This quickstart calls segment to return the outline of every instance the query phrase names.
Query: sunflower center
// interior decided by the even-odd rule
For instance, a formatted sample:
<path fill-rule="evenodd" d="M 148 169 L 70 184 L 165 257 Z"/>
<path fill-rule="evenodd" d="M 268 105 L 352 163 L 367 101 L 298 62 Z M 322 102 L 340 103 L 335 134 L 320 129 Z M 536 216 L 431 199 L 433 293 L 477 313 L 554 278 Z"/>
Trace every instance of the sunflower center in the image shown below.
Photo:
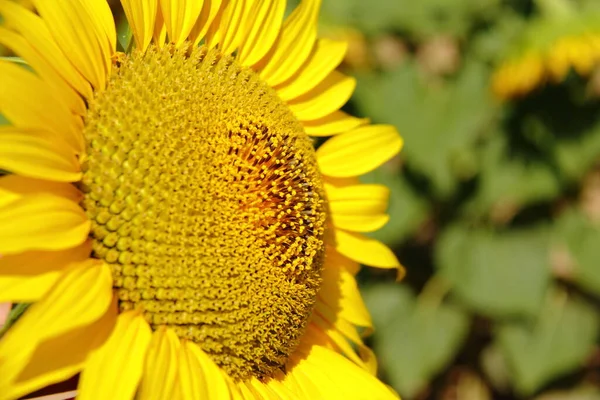
<path fill-rule="evenodd" d="M 144 53 L 136 52 L 123 58 L 115 65 L 108 87 L 90 102 L 84 130 L 87 146 L 81 187 L 85 194 L 83 206 L 92 222 L 93 255 L 111 265 L 120 311 L 141 308 L 151 327 L 170 326 L 181 339 L 194 341 L 234 378 L 267 377 L 282 367 L 296 347 L 312 311 L 320 281 L 324 245 L 325 205 L 321 179 L 317 168 L 312 144 L 302 127 L 276 93 L 251 70 L 240 66 L 233 58 L 205 48 L 182 49 L 152 47 Z"/>

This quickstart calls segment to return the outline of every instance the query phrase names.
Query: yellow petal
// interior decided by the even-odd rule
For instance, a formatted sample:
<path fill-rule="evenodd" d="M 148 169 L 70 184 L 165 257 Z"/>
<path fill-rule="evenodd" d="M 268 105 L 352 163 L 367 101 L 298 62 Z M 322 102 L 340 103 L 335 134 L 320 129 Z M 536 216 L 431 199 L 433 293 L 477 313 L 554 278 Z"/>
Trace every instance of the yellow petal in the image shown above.
<path fill-rule="evenodd" d="M 244 382 L 242 382 L 249 391 L 253 394 L 253 398 L 259 400 L 280 400 L 281 398 L 270 386 L 260 381 L 254 377 Z"/>
<path fill-rule="evenodd" d="M 297 118 L 302 121 L 319 119 L 328 115 L 340 109 L 350 98 L 356 86 L 356 80 L 337 71 L 333 71 L 318 85 L 310 91 L 288 103 L 288 106 Z"/>
<path fill-rule="evenodd" d="M 153 400 L 172 399 L 177 373 L 177 355 L 180 345 L 179 339 L 172 330 L 161 326 L 153 335 L 149 345 L 144 366 L 144 371 L 138 395 L 139 399 L 144 400 Z"/>
<path fill-rule="evenodd" d="M 258 395 L 255 391 L 244 382 L 238 382 L 236 386 L 238 390 L 239 394 L 239 399 L 242 400 L 263 400 L 263 398 Z M 232 397 L 236 400 L 236 394 Z M 264 399 L 266 399 L 270 400 L 270 398 L 268 397 Z"/>
<path fill-rule="evenodd" d="M 290 391 L 283 383 L 284 377 L 283 372 L 282 374 L 280 370 L 278 375 L 277 372 L 272 378 L 268 380 L 264 383 L 278 396 L 277 399 L 283 399 L 287 400 L 290 399 L 300 399 L 299 393 Z M 259 384 L 263 384 L 260 381 Z"/>
<path fill-rule="evenodd" d="M 38 301 L 54 284 L 61 274 L 63 269 L 73 262 L 81 262 L 90 257 L 91 247 L 91 242 L 87 241 L 82 245 L 74 248 L 58 251 L 33 251 L 12 255 L 7 255 L 0 257 L 0 301 L 23 302 L 31 302 Z"/>
<path fill-rule="evenodd" d="M 331 349 L 345 356 L 357 365 L 368 372 L 372 375 L 377 375 L 377 361 L 373 352 L 360 341 L 351 343 L 343 333 L 337 330 L 335 326 L 329 321 L 323 319 L 318 315 L 313 319 L 313 323 L 308 326 L 307 331 L 310 336 L 311 343 L 320 345 Z M 358 347 L 360 355 L 355 352 Z"/>
<path fill-rule="evenodd" d="M 399 152 L 403 142 L 394 127 L 386 125 L 375 125 L 360 128 L 331 138 L 317 150 L 317 158 L 320 170 L 323 174 L 334 177 L 343 177 L 358 176 L 373 170 L 391 158 Z"/>
<path fill-rule="evenodd" d="M 338 252 L 347 257 L 360 263 L 374 267 L 385 268 L 399 268 L 401 267 L 393 252 L 384 244 L 374 239 L 368 238 L 359 234 L 347 232 L 336 228 L 335 235 L 336 245 L 335 247 Z"/>
<path fill-rule="evenodd" d="M 388 203 L 389 191 L 385 186 L 379 185 L 357 185 L 340 188 L 336 188 L 330 185 L 326 185 L 327 196 L 332 214 L 332 221 L 337 228 L 360 232 L 370 232 L 378 230 L 388 222 L 389 217 L 385 212 Z"/>
<path fill-rule="evenodd" d="M 219 10 L 221 6 L 221 0 L 203 0 L 203 7 L 199 17 L 196 22 L 189 35 L 189 39 L 195 47 L 203 39 L 211 25 Z"/>
<path fill-rule="evenodd" d="M 166 29 L 162 12 L 160 7 L 157 7 L 156 19 L 154 27 L 153 39 L 154 43 L 158 45 L 158 47 L 162 47 L 166 40 Z M 151 1 L 157 1 L 153 0 Z"/>
<path fill-rule="evenodd" d="M 4 370 L 0 377 L 0 399 L 13 399 L 55 383 L 62 382 L 80 372 L 89 353 L 97 348 L 107 337 L 115 322 L 116 316 L 116 302 L 99 319 L 86 325 L 69 330 L 61 334 L 51 337 L 37 345 L 34 352 L 28 357 L 24 365 L 12 364 L 16 368 Z M 9 365 L 4 363 L 2 367 Z"/>
<path fill-rule="evenodd" d="M 146 353 L 151 337 L 151 329 L 140 313 L 136 311 L 129 311 L 119 315 L 115 327 L 110 336 L 102 346 L 90 354 L 85 363 L 85 367 L 82 373 L 78 388 L 79 393 L 78 400 L 95 399 L 129 400 L 133 398 L 142 375 Z"/>
<path fill-rule="evenodd" d="M 73 116 L 66 105 L 57 101 L 52 89 L 36 75 L 13 63 L 0 60 L 0 75 L 2 79 L 0 83 L 0 112 L 15 126 L 21 128 L 30 128 L 44 131 L 48 130 L 66 142 L 78 153 L 83 152 L 83 136 L 79 129 L 75 119 L 80 117 Z"/>
<path fill-rule="evenodd" d="M 50 86 L 58 101 L 60 101 L 68 107 L 70 111 L 84 117 L 87 110 L 83 101 L 78 92 L 71 87 L 60 75 L 58 71 L 45 59 L 41 56 L 25 38 L 18 34 L 7 29 L 0 27 L 0 45 L 12 50 L 17 55 L 24 59 L 35 72 Z"/>
<path fill-rule="evenodd" d="M 329 185 L 325 185 L 328 200 L 331 212 L 335 214 L 346 214 L 350 215 L 363 214 L 379 214 L 384 212 L 387 208 L 390 190 L 385 186 L 374 184 L 363 184 L 341 187 L 336 187 Z"/>
<path fill-rule="evenodd" d="M 111 59 L 116 50 L 116 30 L 113 17 L 107 0 L 76 0 L 86 14 L 81 17 L 87 22 L 87 26 L 95 35 L 100 49 L 100 53 L 104 56 L 100 59 L 104 62 L 105 70 L 107 77 L 112 68 L 112 63 Z"/>
<path fill-rule="evenodd" d="M 229 399 L 229 389 L 223 373 L 220 369 L 196 344 L 189 342 L 183 342 L 181 348 L 179 358 L 179 369 L 180 389 L 184 399 L 214 400 Z"/>
<path fill-rule="evenodd" d="M 249 14 L 253 18 L 247 18 L 245 22 L 245 29 L 248 33 L 244 36 L 237 55 L 242 65 L 247 66 L 252 66 L 261 60 L 272 47 L 279 33 L 286 5 L 286 0 L 259 0 L 254 2 Z"/>
<path fill-rule="evenodd" d="M 176 1 L 170 0 L 159 0 L 161 9 L 169 39 L 173 43 L 179 47 L 187 38 L 195 24 L 201 12 L 203 5 L 203 0 L 180 0 Z"/>
<path fill-rule="evenodd" d="M 158 5 L 156 0 L 122 0 L 121 3 L 126 16 L 134 36 L 137 48 L 141 51 L 145 51 L 153 37 L 156 21 Z"/>
<path fill-rule="evenodd" d="M 336 111 L 327 116 L 314 120 L 302 122 L 306 133 L 310 136 L 320 137 L 325 136 L 329 136 L 349 131 L 358 127 L 369 123 L 369 119 L 365 118 L 357 118 L 347 114 L 342 111 Z"/>
<path fill-rule="evenodd" d="M 29 177 L 66 182 L 75 182 L 81 179 L 80 165 L 72 149 L 67 145 L 46 132 L 34 130 L 20 130 L 9 127 L 0 131 L 0 168 L 7 171 Z"/>
<path fill-rule="evenodd" d="M 63 78 L 66 81 L 87 99 L 92 99 L 92 90 L 89 83 L 71 63 L 52 37 L 45 21 L 38 16 L 10 0 L 0 0 L 0 14 L 11 28 L 17 30 L 38 53 L 51 65 L 56 69 Z"/>
<path fill-rule="evenodd" d="M 326 253 L 326 259 L 322 274 L 323 281 L 318 297 L 332 309 L 335 310 L 336 314 L 353 324 L 364 327 L 372 328 L 372 322 L 368 311 L 364 303 L 355 279 L 353 275 L 350 271 L 357 269 L 356 262 L 335 254 L 335 252 L 330 251 Z"/>
<path fill-rule="evenodd" d="M 29 196 L 36 196 L 40 194 L 46 194 L 50 193 L 54 195 L 68 199 L 75 203 L 79 203 L 83 197 L 82 193 L 73 185 L 65 183 L 24 177 L 12 174 L 0 177 L 0 207 L 19 199 Z M 4 129 L 0 126 L 0 130 Z"/>
<path fill-rule="evenodd" d="M 281 84 L 295 74 L 308 58 L 313 48 L 317 33 L 317 22 L 319 9 L 321 4 L 321 0 L 302 0 L 300 4 L 290 15 L 285 21 L 281 30 L 278 40 L 266 60 L 255 67 L 259 71 L 260 77 L 272 87 Z"/>
<path fill-rule="evenodd" d="M 389 215 L 385 214 L 369 215 L 356 215 L 334 214 L 333 213 L 332 218 L 333 225 L 337 228 L 343 229 L 354 232 L 373 232 L 378 230 L 385 226 L 389 220 Z"/>
<path fill-rule="evenodd" d="M 89 16 L 95 20 L 94 25 L 98 32 L 99 41 L 105 39 L 108 44 L 109 53 L 112 55 L 116 49 L 116 41 L 117 39 L 115 23 L 109 4 L 106 0 L 79 0 L 81 4 L 87 7 Z"/>
<path fill-rule="evenodd" d="M 360 368 L 344 357 L 336 352 L 319 345 L 313 345 L 308 350 L 304 358 L 300 360 L 289 374 L 294 375 L 302 375 L 314 383 L 319 389 L 323 398 L 357 399 L 399 399 L 396 395 L 375 377 L 368 372 Z"/>
<path fill-rule="evenodd" d="M 86 326 L 98 320 L 106 313 L 112 298 L 112 280 L 109 268 L 97 260 L 89 260 L 67 269 L 49 292 L 38 302 L 34 303 L 0 341 L 0 364 L 5 371 L 10 371 L 10 374 L 0 374 L 0 393 L 4 393 L 7 388 L 14 384 L 21 371 L 27 367 L 32 356 L 36 357 L 36 352 L 49 341 L 62 335 Z"/>
<path fill-rule="evenodd" d="M 83 243 L 87 238 L 91 225 L 82 209 L 75 203 L 68 199 L 51 194 L 42 193 L 35 195 L 21 197 L 0 206 L 0 254 L 4 255 L 18 253 L 29 250 L 59 250 L 77 246 Z"/>
<path fill-rule="evenodd" d="M 348 46 L 347 42 L 336 41 L 328 39 L 320 39 L 317 42 L 310 57 L 298 72 L 284 83 L 276 87 L 279 96 L 285 101 L 290 101 L 308 92 L 324 80 L 341 62 L 347 50 Z"/>
<path fill-rule="evenodd" d="M 104 48 L 99 42 L 94 29 L 90 29 L 94 21 L 90 18 L 88 13 L 81 3 L 73 1 L 66 2 L 62 0 L 32 0 L 41 17 L 45 20 L 50 28 L 51 34 L 71 62 L 88 81 L 98 90 L 104 89 L 109 71 L 107 67 L 110 63 L 111 54 L 106 52 Z"/>
<path fill-rule="evenodd" d="M 219 45 L 223 54 L 231 54 L 239 46 L 241 39 L 246 32 L 241 28 L 244 17 L 247 11 L 245 8 L 250 6 L 250 0 L 231 0 L 228 2 L 223 2 L 220 10 L 212 24 L 208 30 L 206 39 L 209 49 Z"/>
<path fill-rule="evenodd" d="M 183 342 L 179 352 L 178 376 L 181 399 L 198 400 L 206 399 L 208 395 L 206 389 L 203 385 L 201 366 L 198 360 L 191 351 L 192 344 L 189 342 Z"/>
<path fill-rule="evenodd" d="M 323 395 L 319 389 L 306 375 L 304 370 L 300 368 L 297 369 L 293 367 L 298 364 L 298 358 L 292 356 L 288 364 L 287 369 L 289 372 L 282 378 L 282 385 L 287 388 L 291 392 L 297 394 L 297 397 L 303 400 L 318 399 L 324 399 Z"/>
<path fill-rule="evenodd" d="M 14 275 L 0 275 L 0 302 L 22 302 L 27 303 L 39 300 L 56 282 L 60 275 L 60 271 L 51 271 L 32 276 Z"/>

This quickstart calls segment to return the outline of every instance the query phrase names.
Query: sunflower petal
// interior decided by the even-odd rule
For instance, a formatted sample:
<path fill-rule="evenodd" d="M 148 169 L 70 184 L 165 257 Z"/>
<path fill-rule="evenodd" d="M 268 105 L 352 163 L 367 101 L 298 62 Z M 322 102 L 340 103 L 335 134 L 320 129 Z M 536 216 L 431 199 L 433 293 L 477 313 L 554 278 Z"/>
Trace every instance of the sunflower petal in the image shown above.
<path fill-rule="evenodd" d="M 337 71 L 333 71 L 318 85 L 310 91 L 288 103 L 288 106 L 297 118 L 302 121 L 318 119 L 326 116 L 340 109 L 351 97 L 356 85 L 356 80 Z"/>
<path fill-rule="evenodd" d="M 355 279 L 351 271 L 357 267 L 355 262 L 344 257 L 337 255 L 332 257 L 332 252 L 327 252 L 325 265 L 322 272 L 323 283 L 318 295 L 320 300 L 327 304 L 331 309 L 336 310 L 336 314 L 355 325 L 371 328 L 372 324 L 370 315 L 364 303 Z"/>
<path fill-rule="evenodd" d="M 18 253 L 29 250 L 61 250 L 82 244 L 87 238 L 91 225 L 82 209 L 72 201 L 56 195 L 43 193 L 38 195 L 25 196 L 0 205 L 0 245 L 0 254 L 4 255 Z"/>
<path fill-rule="evenodd" d="M 358 127 L 369 123 L 370 122 L 368 118 L 359 118 L 349 115 L 342 111 L 334 111 L 333 113 L 321 118 L 315 120 L 305 121 L 302 122 L 306 133 L 310 136 L 318 137 L 329 136 L 349 131 Z"/>
<path fill-rule="evenodd" d="M 313 345 L 308 350 L 305 358 L 299 361 L 290 374 L 297 375 L 303 375 L 309 379 L 321 390 L 323 398 L 364 399 L 399 399 L 396 395 L 375 377 L 336 352 L 319 345 Z"/>
<path fill-rule="evenodd" d="M 113 17 L 107 0 L 76 0 L 86 13 L 83 17 L 87 23 L 88 29 L 91 29 L 95 35 L 100 49 L 100 53 L 104 56 L 102 60 L 105 65 L 105 70 L 108 76 L 112 68 L 112 63 L 111 59 L 116 50 L 116 30 Z"/>
<path fill-rule="evenodd" d="M 172 330 L 162 327 L 157 330 L 153 335 L 149 345 L 144 366 L 144 371 L 139 392 L 139 399 L 144 400 L 151 400 L 172 399 L 177 372 L 177 355 L 180 345 L 179 339 Z"/>
<path fill-rule="evenodd" d="M 366 214 L 379 214 L 384 212 L 387 208 L 390 191 L 386 186 L 374 184 L 361 184 L 342 187 L 336 187 L 329 185 L 325 186 L 330 209 L 333 214 L 361 215 Z"/>
<path fill-rule="evenodd" d="M 23 131 L 2 129 L 0 133 L 0 168 L 7 171 L 29 177 L 66 182 L 75 182 L 81 179 L 80 165 L 72 149 L 52 138 L 47 132 L 35 131 Z"/>
<path fill-rule="evenodd" d="M 336 228 L 342 229 L 354 232 L 373 232 L 378 230 L 385 226 L 389 220 L 389 215 L 385 214 L 369 215 L 355 215 L 333 214 L 332 217 L 332 222 Z"/>
<path fill-rule="evenodd" d="M 38 301 L 51 287 L 60 275 L 62 270 L 71 263 L 84 261 L 90 254 L 92 244 L 88 241 L 77 247 L 59 251 L 33 251 L 12 255 L 5 255 L 0 258 L 0 301 L 23 302 L 29 302 Z"/>
<path fill-rule="evenodd" d="M 358 176 L 373 170 L 397 154 L 404 143 L 394 127 L 386 125 L 372 125 L 374 126 L 361 127 L 347 133 L 335 136 L 323 144 L 317 151 L 317 158 L 320 169 L 323 174 L 334 177 L 343 177 Z"/>
<path fill-rule="evenodd" d="M 263 80 L 273 87 L 284 82 L 297 72 L 307 59 L 313 48 L 317 34 L 317 25 L 318 13 L 320 8 L 321 0 L 302 0 L 300 4 L 290 15 L 285 21 L 278 38 L 278 42 L 263 64 L 262 62 L 256 66 L 260 76 Z"/>
<path fill-rule="evenodd" d="M 196 22 L 189 35 L 189 39 L 195 47 L 204 38 L 217 14 L 221 6 L 221 0 L 204 0 L 202 10 L 199 17 Z"/>
<path fill-rule="evenodd" d="M 326 190 L 332 216 L 332 221 L 337 228 L 360 232 L 371 232 L 380 229 L 389 221 L 389 217 L 385 212 L 388 203 L 389 191 L 386 186 L 378 185 L 358 185 L 339 188 L 330 185 L 326 185 Z"/>
<path fill-rule="evenodd" d="M 39 300 L 56 282 L 60 275 L 60 271 L 50 271 L 32 276 L 14 275 L 5 276 L 0 274 L 0 302 L 22 302 L 27 303 Z"/>
<path fill-rule="evenodd" d="M 84 116 L 87 111 L 83 100 L 77 91 L 72 88 L 60 75 L 58 71 L 34 49 L 32 45 L 22 36 L 0 26 L 0 45 L 12 50 L 16 54 L 25 60 L 31 67 L 51 88 L 57 99 L 63 103 L 74 113 Z"/>
<path fill-rule="evenodd" d="M 153 37 L 156 21 L 158 5 L 157 0 L 122 0 L 121 3 L 127 19 L 134 35 L 136 46 L 140 51 L 145 51 Z"/>
<path fill-rule="evenodd" d="M 34 304 L 30 308 L 5 335 L 0 343 L 0 363 L 4 371 L 11 371 L 6 374 L 0 374 L 0 393 L 5 393 L 4 388 L 8 388 L 27 366 L 31 358 L 40 347 L 45 345 L 48 341 L 72 331 L 86 326 L 99 319 L 107 310 L 112 298 L 112 286 L 110 269 L 97 260 L 90 260 L 70 267 L 43 298 Z"/>
<path fill-rule="evenodd" d="M 301 96 L 310 91 L 326 78 L 341 62 L 347 50 L 348 46 L 348 42 L 337 41 L 326 39 L 320 39 L 317 42 L 312 54 L 304 66 L 293 76 L 287 81 L 276 88 L 279 96 L 285 101 L 289 101 Z"/>
<path fill-rule="evenodd" d="M 88 29 L 94 23 L 81 3 L 73 1 L 53 0 L 32 0 L 38 12 L 51 28 L 51 34 L 69 59 L 84 77 L 98 90 L 104 90 L 109 72 L 106 67 L 110 64 L 111 53 L 107 53 L 99 41 L 94 29 Z"/>
<path fill-rule="evenodd" d="M 68 199 L 75 203 L 79 203 L 82 199 L 83 195 L 75 186 L 66 183 L 60 182 L 36 179 L 11 174 L 0 177 L 0 208 L 9 203 L 27 196 L 36 196 L 39 194 L 48 194 L 48 193 Z M 0 127 L 1 132 L 4 127 Z"/>
<path fill-rule="evenodd" d="M 351 259 L 363 264 L 375 267 L 384 268 L 401 268 L 401 267 L 393 252 L 385 245 L 379 241 L 364 236 L 359 234 L 347 232 L 336 228 L 335 234 L 336 240 L 336 250 L 343 255 Z"/>
<path fill-rule="evenodd" d="M 78 388 L 80 400 L 93 399 L 129 400 L 133 398 L 144 368 L 144 359 L 152 336 L 150 327 L 144 319 L 136 310 L 119 314 L 115 327 L 110 336 L 102 346 L 90 354 L 85 364 Z"/>
<path fill-rule="evenodd" d="M 67 82 L 86 98 L 91 100 L 92 96 L 92 90 L 89 83 L 71 63 L 54 40 L 51 35 L 47 25 L 43 19 L 21 6 L 12 1 L 6 0 L 0 0 L 0 15 L 2 15 L 6 23 L 19 32 L 34 49 L 51 65 L 56 69 L 66 82 Z"/>
<path fill-rule="evenodd" d="M 94 26 L 98 29 L 99 40 L 106 39 L 108 44 L 109 54 L 113 54 L 116 49 L 116 45 L 117 37 L 115 23 L 110 7 L 107 1 L 103 0 L 93 0 L 91 1 L 79 0 L 88 10 L 89 16 L 95 19 Z"/>
<path fill-rule="evenodd" d="M 341 353 L 357 365 L 371 374 L 376 376 L 377 370 L 377 363 L 373 352 L 360 341 L 351 343 L 348 339 L 342 332 L 338 331 L 332 323 L 323 319 L 318 314 L 312 324 L 308 326 L 307 331 L 311 337 L 311 342 L 334 350 L 339 353 Z M 357 347 L 360 350 L 358 355 L 356 351 Z"/>
<path fill-rule="evenodd" d="M 167 31 L 165 26 L 164 19 L 162 12 L 160 7 L 158 7 L 156 15 L 156 19 L 154 27 L 153 35 L 153 39 L 154 43 L 161 47 L 165 44 Z"/>
<path fill-rule="evenodd" d="M 241 64 L 245 66 L 251 66 L 257 63 L 266 55 L 273 45 L 279 33 L 282 22 L 286 4 L 286 0 L 259 0 L 254 3 L 250 12 L 251 18 L 246 19 L 246 25 L 245 29 L 248 33 L 242 39 L 238 55 Z"/>
<path fill-rule="evenodd" d="M 231 0 L 228 2 L 223 2 L 220 10 L 208 31 L 206 36 L 208 47 L 212 48 L 218 45 L 223 54 L 231 54 L 239 46 L 242 36 L 246 33 L 241 27 L 247 7 L 249 8 L 249 0 Z"/>
<path fill-rule="evenodd" d="M 57 101 L 52 89 L 36 75 L 11 62 L 0 61 L 0 75 L 2 79 L 0 83 L 0 112 L 15 126 L 22 128 L 30 128 L 40 130 L 49 130 L 65 141 L 78 153 L 83 151 L 83 135 L 79 130 L 75 119 L 80 117 L 73 116 L 67 106 Z"/>
<path fill-rule="evenodd" d="M 177 1 L 169 0 L 159 0 L 162 13 L 169 39 L 173 43 L 178 47 L 185 41 L 195 24 L 201 12 L 203 5 L 203 0 L 181 0 Z"/>
<path fill-rule="evenodd" d="M 185 399 L 216 400 L 229 399 L 229 389 L 223 373 L 219 368 L 196 344 L 189 342 L 183 342 L 180 352 L 180 377 L 182 397 Z"/>
<path fill-rule="evenodd" d="M 117 315 L 116 307 L 110 307 L 97 321 L 68 331 L 48 339 L 39 344 L 24 365 L 11 364 L 19 369 L 2 370 L 4 374 L 0 374 L 0 398 L 4 399 L 8 398 L 13 399 L 55 383 L 62 382 L 73 376 L 82 369 L 87 355 L 98 347 L 107 337 L 114 324 Z"/>

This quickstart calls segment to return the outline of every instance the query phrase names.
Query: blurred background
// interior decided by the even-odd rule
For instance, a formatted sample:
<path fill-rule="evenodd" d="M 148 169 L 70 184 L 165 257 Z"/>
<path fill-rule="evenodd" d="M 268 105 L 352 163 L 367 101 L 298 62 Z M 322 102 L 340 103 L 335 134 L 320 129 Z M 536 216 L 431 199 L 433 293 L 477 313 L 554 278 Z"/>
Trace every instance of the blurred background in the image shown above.
<path fill-rule="evenodd" d="M 391 187 L 390 223 L 372 235 L 392 247 L 407 270 L 407 277 L 398 285 L 390 274 L 366 268 L 360 272 L 360 283 L 376 329 L 369 341 L 379 358 L 379 374 L 406 399 L 481 400 L 491 399 L 600 400 L 600 82 L 600 1 L 566 0 L 324 0 L 320 26 L 324 35 L 349 40 L 352 46 L 342 68 L 358 78 L 358 88 L 347 110 L 357 115 L 371 117 L 373 122 L 395 124 L 406 141 L 401 155 L 364 179 Z"/>
<path fill-rule="evenodd" d="M 391 188 L 390 223 L 373 235 L 393 248 L 408 272 L 403 282 L 394 283 L 395 274 L 364 268 L 358 278 L 377 330 L 367 339 L 378 355 L 380 377 L 408 400 L 514 400 L 600 400 L 600 0 L 323 0 L 321 35 L 350 41 L 350 48 L 342 68 L 359 79 L 357 90 L 346 111 L 397 127 L 406 141 L 401 155 L 365 178 L 364 182 L 381 183 Z"/>

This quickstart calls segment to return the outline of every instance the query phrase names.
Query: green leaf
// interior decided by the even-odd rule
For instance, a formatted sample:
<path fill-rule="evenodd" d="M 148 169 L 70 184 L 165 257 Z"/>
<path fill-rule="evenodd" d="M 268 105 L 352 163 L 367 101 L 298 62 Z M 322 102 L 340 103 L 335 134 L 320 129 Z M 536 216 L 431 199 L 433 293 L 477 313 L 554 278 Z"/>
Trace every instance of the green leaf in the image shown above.
<path fill-rule="evenodd" d="M 443 277 L 449 281 L 455 294 L 476 312 L 491 316 L 501 316 L 536 315 L 542 303 L 550 281 L 550 268 L 548 258 L 548 235 L 543 230 L 512 231 L 508 233 L 498 234 L 485 230 L 475 230 L 460 226 L 455 226 L 442 233 L 435 250 L 436 265 Z"/>
<path fill-rule="evenodd" d="M 501 0 L 421 0 L 417 2 L 406 0 L 373 0 L 368 2 L 361 0 L 329 0 L 323 3 L 323 14 L 326 21 L 346 25 L 352 25 L 369 34 L 377 34 L 391 30 L 402 30 L 414 36 L 421 37 L 436 34 L 449 34 L 457 36 L 465 36 L 473 26 L 485 19 L 498 8 Z"/>
<path fill-rule="evenodd" d="M 488 79 L 488 70 L 481 64 L 467 61 L 462 73 L 455 80 L 444 84 L 434 85 L 425 81 L 413 63 L 409 62 L 401 65 L 397 70 L 376 75 L 366 75 L 359 78 L 355 101 L 361 114 L 370 116 L 376 121 L 383 121 L 396 125 L 405 140 L 405 146 L 401 155 L 406 161 L 409 167 L 426 176 L 431 182 L 432 190 L 436 197 L 446 198 L 453 195 L 459 181 L 469 179 L 477 173 L 476 142 L 492 120 L 496 112 L 490 97 Z"/>
<path fill-rule="evenodd" d="M 574 297 L 570 298 L 565 292 L 555 291 L 548 297 L 543 309 L 534 323 L 504 323 L 498 330 L 497 339 L 511 368 L 514 385 L 518 392 L 525 396 L 529 396 L 549 381 L 580 366 L 590 354 L 600 331 L 600 320 L 596 308 Z"/>
<path fill-rule="evenodd" d="M 379 356 L 379 362 L 392 386 L 404 396 L 410 398 L 423 389 L 433 376 L 443 369 L 454 356 L 467 334 L 469 323 L 467 315 L 460 309 L 452 305 L 443 303 L 435 294 L 422 296 L 416 300 L 407 287 L 393 284 L 379 284 L 365 288 L 365 298 L 367 306 L 372 313 L 376 328 L 374 339 L 374 347 Z"/>
<path fill-rule="evenodd" d="M 384 166 L 372 172 L 361 177 L 361 181 L 365 183 L 374 183 L 384 185 L 390 189 L 390 196 L 388 210 L 390 221 L 382 228 L 375 232 L 367 234 L 369 236 L 382 241 L 390 247 L 395 247 L 399 245 L 417 229 L 425 220 L 428 216 L 428 211 L 429 207 L 425 199 L 419 196 L 401 174 L 398 174 L 395 170 L 384 165 Z"/>
<path fill-rule="evenodd" d="M 4 324 L 0 330 L 0 338 L 8 331 L 10 327 L 14 325 L 23 314 L 27 310 L 31 304 L 29 303 L 17 303 L 19 304 L 14 304 L 8 315 L 6 320 Z"/>
<path fill-rule="evenodd" d="M 600 227 L 596 226 L 587 218 L 576 210 L 572 209 L 563 213 L 555 225 L 556 238 L 561 244 L 566 245 L 569 253 L 575 262 L 574 269 L 572 272 L 572 276 L 568 277 L 576 282 L 582 287 L 595 293 L 600 295 L 600 269 L 598 263 L 600 259 Z"/>
<path fill-rule="evenodd" d="M 479 154 L 481 169 L 476 193 L 467 207 L 467 212 L 471 213 L 478 217 L 501 212 L 507 213 L 511 216 L 524 206 L 537 202 L 551 199 L 558 195 L 561 189 L 560 181 L 550 166 L 541 159 L 534 156 L 530 153 L 520 153 L 510 148 L 505 132 L 498 132 L 486 142 Z"/>
<path fill-rule="evenodd" d="M 126 18 L 123 18 L 122 22 L 119 24 L 117 33 L 118 45 L 118 51 L 124 52 L 128 52 L 132 44 L 133 33 L 129 24 Z"/>

